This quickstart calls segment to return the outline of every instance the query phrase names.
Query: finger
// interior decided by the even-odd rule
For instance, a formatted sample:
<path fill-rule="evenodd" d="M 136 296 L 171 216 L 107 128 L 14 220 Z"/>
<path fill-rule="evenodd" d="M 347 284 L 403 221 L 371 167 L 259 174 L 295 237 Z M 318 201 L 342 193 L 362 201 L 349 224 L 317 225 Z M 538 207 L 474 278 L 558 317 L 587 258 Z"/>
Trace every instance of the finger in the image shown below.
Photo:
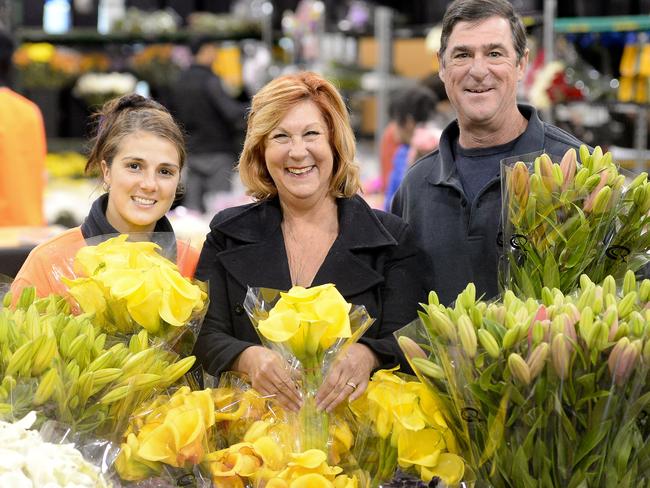
<path fill-rule="evenodd" d="M 269 380 L 272 384 L 272 390 L 282 402 L 284 406 L 293 411 L 299 410 L 301 403 L 301 399 L 297 387 L 285 373 L 287 373 L 282 369 L 269 371 Z"/>
<path fill-rule="evenodd" d="M 350 394 L 348 398 L 348 402 L 352 402 L 359 398 L 366 390 L 369 382 L 368 379 L 364 379 L 358 384 L 356 389 Z"/>
<path fill-rule="evenodd" d="M 325 408 L 324 405 L 329 403 L 334 397 L 336 395 L 342 384 L 344 384 L 343 377 L 344 379 L 343 372 L 338 368 L 333 367 L 330 371 L 325 380 L 318 390 L 316 397 L 316 402 L 319 409 Z"/>
<path fill-rule="evenodd" d="M 323 409 L 329 413 L 330 413 L 341 403 L 350 395 L 350 393 L 354 391 L 349 385 L 345 385 L 342 387 L 340 387 L 329 403 L 324 405 Z"/>

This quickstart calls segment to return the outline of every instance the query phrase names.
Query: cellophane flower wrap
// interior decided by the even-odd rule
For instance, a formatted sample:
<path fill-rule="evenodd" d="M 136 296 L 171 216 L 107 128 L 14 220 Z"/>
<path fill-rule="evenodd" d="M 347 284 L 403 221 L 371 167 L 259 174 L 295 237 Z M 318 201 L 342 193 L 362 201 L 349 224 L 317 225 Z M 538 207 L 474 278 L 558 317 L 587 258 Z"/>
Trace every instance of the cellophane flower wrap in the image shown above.
<path fill-rule="evenodd" d="M 184 277 L 175 263 L 167 257 L 176 253 L 176 243 L 171 233 L 149 236 L 149 240 L 129 240 L 129 235 L 124 234 L 106 239 L 105 235 L 97 239 L 99 244 L 83 246 L 76 254 L 72 266 L 76 278 L 64 276 L 60 279 L 67 285 L 67 291 L 74 299 L 82 311 L 94 315 L 94 323 L 101 325 L 106 332 L 118 335 L 133 334 L 144 328 L 152 338 L 157 338 L 180 353 L 187 354 L 191 351 L 207 308 L 208 297 L 204 283 Z M 155 241 L 166 243 L 164 248 Z"/>
<path fill-rule="evenodd" d="M 107 488 L 113 485 L 102 473 L 99 467 L 87 461 L 79 450 L 69 441 L 61 443 L 48 441 L 36 430 L 31 429 L 37 418 L 35 412 L 30 412 L 24 418 L 11 422 L 0 421 L 0 454 L 2 461 L 0 468 L 0 486 L 9 487 L 45 486 L 54 488 L 74 486 L 81 488 Z"/>
<path fill-rule="evenodd" d="M 175 264 L 159 255 L 151 243 L 127 242 L 125 235 L 98 245 L 82 247 L 69 261 L 62 260 L 51 270 L 53 277 L 69 283 L 69 296 L 51 295 L 37 299 L 34 287 L 25 288 L 17 298 L 6 293 L 0 313 L 0 416 L 10 420 L 20 418 L 32 409 L 39 413 L 39 420 L 56 420 L 76 434 L 97 435 L 113 440 L 120 435 L 132 411 L 155 393 L 182 380 L 195 362 L 194 356 L 181 357 L 193 346 L 195 333 L 205 308 L 203 285 L 193 283 L 179 275 Z M 84 274 L 89 268 L 88 276 L 79 277 L 73 272 L 74 265 Z M 145 324 L 157 323 L 157 327 L 144 327 L 139 322 L 141 315 Z M 151 283 L 159 287 L 158 293 L 148 291 Z"/>
<path fill-rule="evenodd" d="M 393 370 L 380 370 L 374 373 L 366 391 L 361 397 L 350 404 L 359 425 L 359 431 L 355 440 L 353 453 L 362 468 L 369 472 L 373 488 L 392 479 L 398 466 L 404 471 L 412 472 L 427 485 L 435 476 L 449 486 L 456 486 L 464 474 L 464 460 L 456 454 L 456 444 L 453 434 L 441 412 L 441 405 L 432 391 L 424 384 L 411 376 L 397 373 Z"/>
<path fill-rule="evenodd" d="M 534 153 L 503 160 L 501 165 L 503 242 L 504 247 L 500 270 L 500 283 L 503 289 L 512 289 L 515 294 L 540 298 L 542 287 L 557 288 L 564 293 L 572 292 L 582 272 L 601 280 L 609 273 L 620 277 L 630 266 L 619 258 L 621 253 L 609 246 L 625 246 L 645 252 L 648 246 L 646 227 L 647 212 L 650 205 L 650 190 L 646 183 L 647 177 L 642 177 L 629 186 L 625 185 L 626 178 L 612 160 L 611 152 L 604 153 L 597 146 L 591 154 L 586 146 L 581 146 L 579 163 L 575 149 L 569 149 L 560 159 L 543 153 Z M 602 266 L 608 256 L 614 257 L 606 268 Z M 594 274 L 597 267 L 602 268 L 599 277 Z M 615 233 L 618 242 L 611 243 Z"/>
<path fill-rule="evenodd" d="M 453 308 L 440 305 L 432 292 L 417 324 L 412 324 L 397 332 L 402 348 L 420 379 L 440 397 L 446 422 L 455 433 L 459 448 L 469 467 L 465 479 L 478 487 L 638 487 L 650 484 L 650 430 L 648 420 L 650 409 L 650 385 L 648 375 L 650 367 L 650 279 L 637 283 L 631 270 L 620 285 L 610 276 L 597 286 L 584 274 L 577 292 L 567 295 L 556 289 L 542 288 L 541 299 L 520 299 L 508 290 L 499 301 L 488 303 L 476 299 L 473 284 L 459 295 Z"/>
<path fill-rule="evenodd" d="M 359 339 L 373 321 L 363 306 L 354 306 L 346 302 L 332 283 L 308 288 L 294 286 L 287 292 L 271 289 L 249 288 L 244 305 L 263 345 L 280 353 L 287 362 L 287 367 L 298 374 L 303 403 L 299 414 L 301 419 L 300 450 L 319 449 L 327 453 L 329 413 L 317 411 L 315 397 L 332 363 L 345 348 Z"/>

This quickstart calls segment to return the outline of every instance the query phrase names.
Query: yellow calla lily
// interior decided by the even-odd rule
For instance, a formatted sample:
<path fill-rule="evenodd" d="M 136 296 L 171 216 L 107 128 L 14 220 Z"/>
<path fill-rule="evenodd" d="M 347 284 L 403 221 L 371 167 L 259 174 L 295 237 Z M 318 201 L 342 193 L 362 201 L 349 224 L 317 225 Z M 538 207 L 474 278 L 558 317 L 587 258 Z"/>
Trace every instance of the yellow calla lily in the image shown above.
<path fill-rule="evenodd" d="M 127 300 L 127 309 L 133 319 L 150 333 L 155 335 L 160 330 L 161 324 L 161 320 L 158 312 L 162 298 L 162 291 L 154 289 L 144 296 L 140 297 L 136 300 Z"/>
<path fill-rule="evenodd" d="M 314 473 L 310 473 L 298 477 L 289 484 L 290 488 L 333 488 L 333 483 L 323 476 L 319 474 Z"/>
<path fill-rule="evenodd" d="M 70 280 L 62 276 L 62 280 L 69 288 L 69 292 L 79 305 L 85 312 L 94 314 L 101 319 L 106 310 L 107 305 L 103 290 L 97 282 L 89 278 L 81 278 L 74 280 Z"/>
<path fill-rule="evenodd" d="M 284 342 L 290 340 L 300 328 L 300 321 L 298 315 L 292 310 L 288 310 L 269 314 L 267 319 L 259 321 L 258 327 L 261 333 L 272 342 Z"/>
<path fill-rule="evenodd" d="M 413 465 L 424 466 L 430 468 L 437 464 L 440 453 L 445 447 L 444 439 L 439 431 L 432 429 L 424 429 L 416 432 L 405 430 L 401 431 L 398 441 L 398 462 L 401 467 L 407 468 Z"/>
<path fill-rule="evenodd" d="M 289 488 L 289 484 L 284 480 L 280 478 L 273 478 L 269 479 L 265 486 L 265 488 Z"/>
<path fill-rule="evenodd" d="M 292 461 L 288 463 L 288 466 L 298 466 L 310 469 L 315 469 L 322 465 L 326 461 L 327 457 L 326 453 L 318 449 L 311 449 L 301 453 L 291 454 Z"/>
<path fill-rule="evenodd" d="M 121 478 L 128 481 L 136 481 L 144 479 L 161 472 L 161 467 L 160 463 L 154 463 L 143 460 L 137 455 L 138 447 L 137 437 L 131 433 L 127 438 L 127 442 L 121 444 L 120 452 L 114 464 L 116 470 Z"/>
<path fill-rule="evenodd" d="M 335 479 L 333 484 L 334 488 L 358 488 L 359 484 L 358 480 L 355 476 L 349 477 L 345 475 L 338 475 Z"/>
<path fill-rule="evenodd" d="M 262 459 L 264 464 L 269 470 L 278 471 L 283 468 L 285 461 L 285 456 L 282 447 L 269 436 L 263 436 L 256 440 L 253 444 L 255 451 Z"/>
<path fill-rule="evenodd" d="M 440 453 L 437 464 L 433 468 L 421 467 L 420 472 L 421 479 L 428 483 L 435 476 L 440 478 L 446 485 L 456 485 L 461 481 L 464 474 L 465 466 L 463 459 L 455 454 L 449 453 Z"/>

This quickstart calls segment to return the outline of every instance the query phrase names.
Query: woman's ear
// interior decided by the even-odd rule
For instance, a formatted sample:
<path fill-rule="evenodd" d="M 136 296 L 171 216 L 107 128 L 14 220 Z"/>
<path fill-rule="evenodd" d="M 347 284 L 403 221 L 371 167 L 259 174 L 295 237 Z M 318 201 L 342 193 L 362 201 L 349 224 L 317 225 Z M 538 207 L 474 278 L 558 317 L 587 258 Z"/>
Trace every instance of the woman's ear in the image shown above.
<path fill-rule="evenodd" d="M 102 160 L 100 164 L 101 171 L 104 184 L 110 187 L 111 182 L 110 179 L 110 168 L 106 162 L 105 160 Z"/>

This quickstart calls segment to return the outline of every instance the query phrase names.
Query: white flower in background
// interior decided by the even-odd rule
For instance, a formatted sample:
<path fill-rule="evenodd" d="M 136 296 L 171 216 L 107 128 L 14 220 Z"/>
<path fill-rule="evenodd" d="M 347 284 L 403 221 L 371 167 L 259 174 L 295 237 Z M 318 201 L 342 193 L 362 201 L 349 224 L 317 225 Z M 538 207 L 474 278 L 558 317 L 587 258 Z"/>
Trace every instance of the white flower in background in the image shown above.
<path fill-rule="evenodd" d="M 554 61 L 547 64 L 535 74 L 534 80 L 529 91 L 529 101 L 539 109 L 546 109 L 551 107 L 551 101 L 548 94 L 548 89 L 550 88 L 557 73 L 562 72 L 565 67 L 564 63 L 560 61 Z"/>
<path fill-rule="evenodd" d="M 4 487 L 21 488 L 43 487 L 52 488 L 66 487 L 89 488 L 105 487 L 109 486 L 103 478 L 98 468 L 84 460 L 82 454 L 71 444 L 55 444 L 44 442 L 38 431 L 28 430 L 36 419 L 36 413 L 30 412 L 26 417 L 15 423 L 11 423 L 0 421 L 0 486 Z"/>
<path fill-rule="evenodd" d="M 85 97 L 91 95 L 107 95 L 112 94 L 118 96 L 134 92 L 137 82 L 137 78 L 129 73 L 123 73 L 113 72 L 111 73 L 87 73 L 81 76 L 77 81 L 74 88 L 74 94 L 79 97 Z"/>

